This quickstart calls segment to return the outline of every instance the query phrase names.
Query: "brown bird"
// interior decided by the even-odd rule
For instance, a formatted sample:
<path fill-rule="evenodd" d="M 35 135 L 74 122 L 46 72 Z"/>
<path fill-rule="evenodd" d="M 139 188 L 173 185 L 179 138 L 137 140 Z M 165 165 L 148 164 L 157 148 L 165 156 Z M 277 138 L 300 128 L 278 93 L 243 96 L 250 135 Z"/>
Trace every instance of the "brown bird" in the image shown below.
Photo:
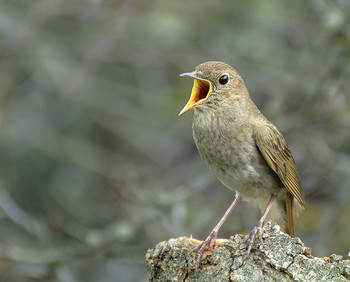
<path fill-rule="evenodd" d="M 193 250 L 199 252 L 196 264 L 197 269 L 202 254 L 207 246 L 213 247 L 219 229 L 241 197 L 258 201 L 262 216 L 253 230 L 241 242 L 248 242 L 247 250 L 243 259 L 248 258 L 257 234 L 262 243 L 261 231 L 262 225 L 266 218 L 279 224 L 282 230 L 294 237 L 294 211 L 298 211 L 304 207 L 304 199 L 301 186 L 294 160 L 284 138 L 277 128 L 263 116 L 250 97 L 244 81 L 236 70 L 226 63 L 213 61 L 200 64 L 194 72 L 180 74 L 194 78 L 194 84 L 190 99 L 179 115 L 194 107 L 193 135 L 195 143 L 201 156 L 212 171 L 225 186 L 236 191 L 236 196 L 233 202 L 222 218 L 206 239 Z"/>

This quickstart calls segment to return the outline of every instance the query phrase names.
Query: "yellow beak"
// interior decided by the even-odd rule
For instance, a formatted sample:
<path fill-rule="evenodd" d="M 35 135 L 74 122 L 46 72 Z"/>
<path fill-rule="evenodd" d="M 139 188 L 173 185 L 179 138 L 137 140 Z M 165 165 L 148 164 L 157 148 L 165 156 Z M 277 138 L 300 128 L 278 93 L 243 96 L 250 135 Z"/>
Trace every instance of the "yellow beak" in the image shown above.
<path fill-rule="evenodd" d="M 184 73 L 179 75 L 182 76 L 188 76 L 194 78 L 194 84 L 192 89 L 191 96 L 188 102 L 178 115 L 181 115 L 190 109 L 204 102 L 209 96 L 212 90 L 211 83 L 207 80 L 196 76 L 195 72 L 191 72 L 193 73 Z"/>

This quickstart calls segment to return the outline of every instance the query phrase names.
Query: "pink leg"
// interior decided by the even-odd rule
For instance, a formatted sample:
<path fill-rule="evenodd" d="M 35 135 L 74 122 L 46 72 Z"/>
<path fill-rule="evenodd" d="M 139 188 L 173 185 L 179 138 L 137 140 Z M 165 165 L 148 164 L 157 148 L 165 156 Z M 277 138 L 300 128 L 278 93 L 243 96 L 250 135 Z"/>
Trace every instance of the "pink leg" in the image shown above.
<path fill-rule="evenodd" d="M 219 230 L 228 217 L 231 212 L 240 199 L 240 197 L 238 193 L 237 193 L 235 198 L 234 200 L 223 216 L 218 223 L 214 228 L 206 239 L 205 241 L 204 241 L 193 249 L 193 251 L 198 252 L 198 256 L 196 262 L 196 269 L 198 269 L 200 259 L 203 253 L 205 248 L 209 245 L 212 249 L 213 245 L 214 247 L 215 239 L 217 239 L 217 234 Z"/>
<path fill-rule="evenodd" d="M 248 248 L 243 258 L 243 261 L 247 259 L 248 258 L 257 235 L 261 243 L 262 241 L 261 231 L 262 225 L 271 207 L 273 202 L 277 196 L 277 195 L 272 194 L 265 210 L 261 218 L 258 222 L 256 226 L 254 228 L 242 241 L 243 244 L 249 240 Z"/>

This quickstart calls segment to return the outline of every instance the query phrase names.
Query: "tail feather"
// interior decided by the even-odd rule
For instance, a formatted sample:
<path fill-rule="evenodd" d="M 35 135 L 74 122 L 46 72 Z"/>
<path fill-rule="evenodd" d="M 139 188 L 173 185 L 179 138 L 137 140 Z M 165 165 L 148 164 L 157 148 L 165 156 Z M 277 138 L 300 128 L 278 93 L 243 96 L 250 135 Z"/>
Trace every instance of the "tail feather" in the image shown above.
<path fill-rule="evenodd" d="M 285 201 L 286 223 L 286 233 L 293 237 L 295 236 L 294 229 L 294 200 L 292 196 Z"/>

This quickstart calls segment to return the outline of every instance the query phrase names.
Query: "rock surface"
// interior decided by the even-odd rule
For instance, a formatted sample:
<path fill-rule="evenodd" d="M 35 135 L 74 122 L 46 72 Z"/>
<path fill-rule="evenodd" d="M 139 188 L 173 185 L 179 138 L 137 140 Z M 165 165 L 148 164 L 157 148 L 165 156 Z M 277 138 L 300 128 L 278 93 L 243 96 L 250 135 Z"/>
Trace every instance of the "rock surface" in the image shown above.
<path fill-rule="evenodd" d="M 200 241 L 191 238 L 181 237 L 159 243 L 153 248 L 147 251 L 146 259 L 149 281 L 262 281 L 266 280 L 289 281 L 350 281 L 350 261 L 338 255 L 333 255 L 329 257 L 319 258 L 311 256 L 311 249 L 304 246 L 303 242 L 298 238 L 293 238 L 280 231 L 279 225 L 269 222 L 263 227 L 263 245 L 257 240 L 248 259 L 242 264 L 242 258 L 246 249 L 245 244 L 240 245 L 243 235 L 232 236 L 229 240 L 218 240 L 214 249 L 208 249 L 204 252 L 197 272 L 195 268 L 196 253 L 190 252 Z"/>

